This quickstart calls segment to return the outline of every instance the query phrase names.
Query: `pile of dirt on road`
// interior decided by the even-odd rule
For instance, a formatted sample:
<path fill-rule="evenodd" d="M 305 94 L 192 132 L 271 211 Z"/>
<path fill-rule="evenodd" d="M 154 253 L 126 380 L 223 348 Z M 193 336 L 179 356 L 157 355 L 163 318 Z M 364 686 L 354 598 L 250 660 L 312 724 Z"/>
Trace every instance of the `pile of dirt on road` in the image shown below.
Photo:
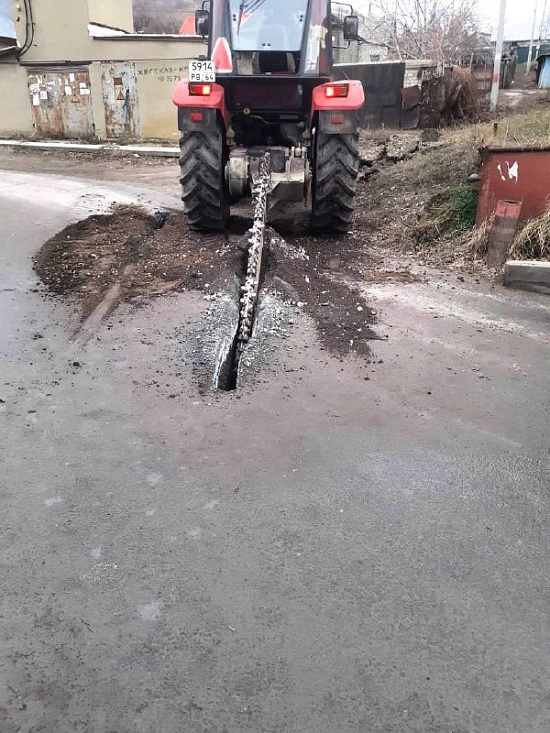
<path fill-rule="evenodd" d="M 139 208 L 119 207 L 111 214 L 93 216 L 68 226 L 44 244 L 34 259 L 35 270 L 52 293 L 78 296 L 82 304 L 82 315 L 87 316 L 104 296 L 107 289 L 116 282 L 121 284 L 121 300 L 131 300 L 141 296 L 153 296 L 172 290 L 190 289 L 211 292 L 238 271 L 242 255 L 242 251 L 229 248 L 226 235 L 202 235 L 188 230 L 183 215 L 161 213 L 151 216 Z"/>
<path fill-rule="evenodd" d="M 354 230 L 343 236 L 313 234 L 309 227 L 309 210 L 303 206 L 287 207 L 285 214 L 272 214 L 271 223 L 275 229 L 270 232 L 270 254 L 265 285 L 283 294 L 292 302 L 299 304 L 315 321 L 321 342 L 329 350 L 341 355 L 356 353 L 365 356 L 370 354 L 369 342 L 378 337 L 374 328 L 376 312 L 362 294 L 362 284 L 391 282 L 408 283 L 418 281 L 420 276 L 412 272 L 404 263 L 373 246 L 373 239 L 368 231 Z M 405 143 L 404 149 L 411 149 Z"/>
<path fill-rule="evenodd" d="M 365 301 L 356 282 L 360 277 L 358 270 L 358 248 L 353 249 L 353 240 L 340 246 L 336 238 L 322 238 L 302 237 L 289 240 L 273 233 L 270 238 L 270 258 L 265 287 L 272 288 L 300 307 L 314 319 L 321 343 L 329 350 L 342 355 L 353 353 L 370 356 L 370 341 L 378 338 L 373 326 L 376 319 L 376 311 Z M 407 272 L 403 277 L 413 277 Z"/>
<path fill-rule="evenodd" d="M 115 305 L 121 300 L 137 303 L 170 291 L 197 290 L 209 295 L 219 292 L 234 292 L 236 280 L 243 274 L 250 211 L 242 204 L 232 219 L 230 229 L 225 233 L 208 234 L 189 231 L 183 215 L 174 213 L 151 215 L 138 208 L 118 208 L 110 215 L 95 215 L 67 227 L 43 245 L 34 260 L 35 269 L 51 293 L 78 297 L 84 318 L 102 301 L 113 285 L 118 285 Z M 297 212 L 277 220 L 277 232 L 271 230 L 265 287 L 274 289 L 309 314 L 316 322 L 321 341 L 328 350 L 341 354 L 355 353 L 367 356 L 370 352 L 368 342 L 378 337 L 372 328 L 376 314 L 360 293 L 360 282 L 412 281 L 418 278 L 403 267 L 388 268 L 385 260 L 375 253 L 368 253 L 368 242 L 362 237 L 315 236 L 309 231 L 307 210 L 297 206 Z"/>

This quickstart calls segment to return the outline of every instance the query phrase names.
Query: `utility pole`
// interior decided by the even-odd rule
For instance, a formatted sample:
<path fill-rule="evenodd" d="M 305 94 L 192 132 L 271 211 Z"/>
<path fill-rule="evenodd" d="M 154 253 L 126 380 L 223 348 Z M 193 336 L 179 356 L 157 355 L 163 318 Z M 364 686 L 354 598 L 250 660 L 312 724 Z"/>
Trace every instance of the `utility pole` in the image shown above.
<path fill-rule="evenodd" d="M 506 0 L 501 0 L 500 8 L 499 21 L 497 33 L 494 64 L 490 98 L 490 111 L 494 112 L 497 107 L 499 87 L 500 85 L 500 77 L 504 31 L 506 4 Z"/>
<path fill-rule="evenodd" d="M 537 12 L 537 0 L 535 0 L 535 4 L 534 11 L 532 27 L 531 36 L 529 47 L 528 56 L 526 67 L 526 76 L 528 76 L 530 71 L 532 51 L 533 49 L 535 37 L 535 31 Z"/>
<path fill-rule="evenodd" d="M 541 20 L 539 28 L 539 42 L 546 41 L 547 29 L 547 20 L 545 24 L 547 9 L 547 0 L 544 0 L 543 12 L 542 13 Z"/>

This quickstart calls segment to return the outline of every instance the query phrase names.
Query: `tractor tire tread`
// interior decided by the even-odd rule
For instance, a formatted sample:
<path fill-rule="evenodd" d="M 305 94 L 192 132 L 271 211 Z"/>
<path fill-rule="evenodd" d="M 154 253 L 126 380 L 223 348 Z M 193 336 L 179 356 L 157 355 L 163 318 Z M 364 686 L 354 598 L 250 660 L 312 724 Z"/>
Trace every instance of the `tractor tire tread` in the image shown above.
<path fill-rule="evenodd" d="M 225 228 L 229 219 L 229 202 L 223 176 L 223 139 L 221 129 L 214 131 L 189 131 L 180 138 L 180 181 L 182 188 L 182 200 L 189 225 L 192 229 L 218 231 Z"/>
<path fill-rule="evenodd" d="M 317 231 L 324 230 L 328 231 L 345 232 L 349 229 L 352 220 L 359 167 L 358 133 L 354 133 L 337 135 L 317 132 L 316 157 L 314 164 L 311 225 Z"/>

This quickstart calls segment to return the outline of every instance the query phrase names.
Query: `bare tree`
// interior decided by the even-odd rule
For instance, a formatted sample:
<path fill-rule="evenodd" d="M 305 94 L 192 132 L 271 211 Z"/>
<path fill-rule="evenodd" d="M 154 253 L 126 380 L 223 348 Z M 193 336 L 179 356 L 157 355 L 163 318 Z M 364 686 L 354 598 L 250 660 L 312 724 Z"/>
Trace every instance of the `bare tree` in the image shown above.
<path fill-rule="evenodd" d="M 476 0 L 391 0 L 387 2 L 380 0 L 371 4 L 372 9 L 392 28 L 392 51 L 398 59 L 417 59 L 428 58 L 440 63 L 458 62 L 470 56 L 476 45 L 479 25 Z"/>

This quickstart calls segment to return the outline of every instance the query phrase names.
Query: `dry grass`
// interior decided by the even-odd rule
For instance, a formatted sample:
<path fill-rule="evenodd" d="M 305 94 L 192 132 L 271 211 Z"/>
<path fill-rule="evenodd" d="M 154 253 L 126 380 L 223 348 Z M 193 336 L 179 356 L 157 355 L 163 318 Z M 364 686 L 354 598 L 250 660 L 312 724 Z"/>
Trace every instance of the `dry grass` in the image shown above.
<path fill-rule="evenodd" d="M 453 117 L 458 119 L 465 118 L 472 120 L 480 118 L 481 110 L 478 97 L 476 81 L 473 75 L 469 70 L 458 67 L 453 67 L 452 74 L 453 91 L 459 87 L 460 91 L 454 105 L 455 107 Z"/>
<path fill-rule="evenodd" d="M 471 259 L 475 260 L 484 259 L 488 253 L 489 239 L 495 216 L 493 214 L 478 227 L 474 228 L 468 244 L 466 253 Z"/>
<path fill-rule="evenodd" d="M 512 259 L 521 260 L 550 260 L 550 207 L 543 215 L 529 220 L 523 225 L 516 235 L 512 244 L 509 254 Z"/>
<path fill-rule="evenodd" d="M 550 260 L 550 208 L 542 216 L 525 221 L 517 233 L 509 250 L 509 258 L 516 260 Z M 495 217 L 494 214 L 480 226 L 474 229 L 465 254 L 473 260 L 482 260 L 487 256 L 490 236 Z"/>
<path fill-rule="evenodd" d="M 498 147 L 517 146 L 539 148 L 550 147 L 550 105 L 540 107 L 523 114 L 518 114 L 500 119 L 498 123 L 497 133 L 495 134 L 494 123 L 490 122 L 458 127 L 444 132 L 444 139 L 450 144 L 461 148 L 471 146 L 478 148 L 485 146 Z"/>
<path fill-rule="evenodd" d="M 550 147 L 550 109 L 541 108 L 500 120 L 497 137 L 493 136 L 493 123 L 482 123 L 444 131 L 442 139 L 445 144 L 441 148 L 428 149 L 424 155 L 414 157 L 412 164 L 416 169 L 407 183 L 416 186 L 418 191 L 427 191 L 431 193 L 416 216 L 416 223 L 408 222 L 408 234 L 412 240 L 413 250 L 426 254 L 429 250 L 439 261 L 478 261 L 486 257 L 493 216 L 479 228 L 473 228 L 475 213 L 472 201 L 468 217 L 460 213 L 460 205 L 468 205 L 468 200 L 460 200 L 455 194 L 466 190 L 464 183 L 468 175 L 478 169 L 480 164 L 479 148 L 485 145 L 498 146 L 516 146 L 539 148 Z M 519 259 L 550 259 L 550 210 L 544 216 L 534 220 L 522 227 L 515 239 L 510 252 L 511 257 Z M 469 236 L 463 237 L 465 230 Z"/>
<path fill-rule="evenodd" d="M 483 260 L 487 253 L 492 218 L 476 230 L 474 226 L 475 207 L 472 199 L 478 186 L 467 183 L 469 175 L 480 170 L 479 148 L 485 145 L 550 147 L 550 110 L 542 107 L 499 120 L 499 136 L 493 137 L 493 123 L 464 125 L 442 131 L 440 141 L 435 144 L 421 144 L 417 153 L 394 165 L 383 167 L 376 177 L 371 177 L 360 190 L 358 204 L 365 212 L 369 227 L 383 229 L 385 236 L 392 246 L 408 252 L 413 252 L 427 264 L 460 266 L 478 272 L 484 269 Z M 550 258 L 550 213 L 545 221 L 521 229 L 511 251 L 511 257 L 541 259 Z M 460 201 L 461 195 L 452 203 L 464 204 L 469 213 L 468 217 L 452 215 L 448 203 L 456 192 L 464 192 L 470 190 L 472 198 Z"/>

